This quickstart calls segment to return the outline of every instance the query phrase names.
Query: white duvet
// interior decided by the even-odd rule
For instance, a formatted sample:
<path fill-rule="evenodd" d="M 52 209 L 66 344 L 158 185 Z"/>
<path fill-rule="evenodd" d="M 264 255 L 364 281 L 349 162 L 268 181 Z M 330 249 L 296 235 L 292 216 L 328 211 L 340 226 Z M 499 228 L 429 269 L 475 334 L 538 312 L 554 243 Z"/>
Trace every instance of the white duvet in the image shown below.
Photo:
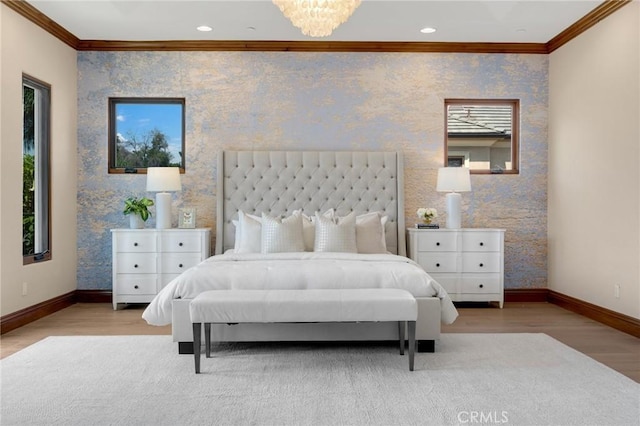
<path fill-rule="evenodd" d="M 151 325 L 166 325 L 171 323 L 172 299 L 191 299 L 204 291 L 222 289 L 330 289 L 353 288 L 398 288 L 407 290 L 416 297 L 424 296 L 441 298 L 441 321 L 449 325 L 459 316 L 447 292 L 417 264 L 410 259 L 392 254 L 361 254 L 339 253 L 297 252 L 293 253 L 259 254 L 242 254 L 228 253 L 211 257 L 186 271 L 172 281 L 160 291 L 143 313 L 142 317 Z"/>

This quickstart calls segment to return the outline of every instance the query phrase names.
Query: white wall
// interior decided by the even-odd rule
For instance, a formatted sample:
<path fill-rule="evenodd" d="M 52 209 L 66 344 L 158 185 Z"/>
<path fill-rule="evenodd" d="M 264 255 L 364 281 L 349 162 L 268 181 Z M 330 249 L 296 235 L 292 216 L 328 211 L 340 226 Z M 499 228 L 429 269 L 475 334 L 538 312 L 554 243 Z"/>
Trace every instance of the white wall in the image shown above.
<path fill-rule="evenodd" d="M 0 105 L 0 280 L 0 315 L 4 316 L 21 309 L 72 291 L 76 289 L 77 243 L 76 207 L 77 179 L 77 52 L 1 3 L 0 8 L 1 80 Z M 30 265 L 22 265 L 22 79 L 24 73 L 49 84 L 51 88 L 51 180 L 52 260 Z M 22 296 L 22 282 L 28 282 L 28 295 Z"/>
<path fill-rule="evenodd" d="M 549 68 L 549 165 L 548 223 L 549 289 L 640 319 L 640 98 L 640 4 L 636 1 L 624 7 L 551 54 Z M 620 298 L 614 297 L 614 285 L 620 285 Z"/>

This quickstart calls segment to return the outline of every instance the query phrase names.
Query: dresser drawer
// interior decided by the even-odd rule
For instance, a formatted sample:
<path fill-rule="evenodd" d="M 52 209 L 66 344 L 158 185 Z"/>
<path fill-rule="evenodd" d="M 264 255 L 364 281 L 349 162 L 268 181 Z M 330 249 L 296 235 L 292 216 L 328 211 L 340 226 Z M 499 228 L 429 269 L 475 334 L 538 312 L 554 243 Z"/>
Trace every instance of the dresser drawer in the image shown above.
<path fill-rule="evenodd" d="M 496 273 L 501 272 L 501 257 L 500 253 L 462 253 L 462 271 L 466 273 Z"/>
<path fill-rule="evenodd" d="M 479 302 L 498 302 L 501 309 L 504 303 L 503 286 L 504 244 L 504 230 L 489 228 L 457 229 L 438 229 L 434 230 L 407 228 L 409 240 L 409 255 L 415 261 L 450 295 L 452 300 L 458 302 L 466 301 Z"/>
<path fill-rule="evenodd" d="M 501 252 L 501 245 L 502 235 L 498 232 L 465 232 L 462 236 L 462 250 L 466 252 Z"/>
<path fill-rule="evenodd" d="M 117 264 L 115 268 L 115 274 L 151 274 L 157 272 L 156 259 L 156 255 L 152 253 L 117 253 L 116 258 Z"/>
<path fill-rule="evenodd" d="M 154 295 L 157 293 L 157 285 L 156 276 L 151 274 L 118 274 L 116 278 L 117 282 L 115 284 L 117 287 L 118 294 L 137 295 L 143 294 Z"/>
<path fill-rule="evenodd" d="M 210 255 L 210 230 L 206 228 L 182 229 L 153 229 L 112 229 L 112 276 L 113 288 L 112 301 L 114 310 L 118 309 L 119 305 L 125 303 L 149 303 L 166 284 L 186 270 L 196 265 Z"/>
<path fill-rule="evenodd" d="M 198 253 L 173 254 L 169 253 L 163 253 L 161 259 L 161 273 L 166 274 L 178 274 L 183 272 L 189 268 L 198 264 L 201 260 L 201 255 Z"/>
<path fill-rule="evenodd" d="M 453 232 L 447 232 L 433 231 L 431 232 L 419 232 L 415 234 L 418 239 L 418 252 L 427 251 L 457 251 L 457 233 Z"/>
<path fill-rule="evenodd" d="M 457 270 L 457 253 L 451 253 L 425 252 L 420 252 L 418 255 L 418 262 L 429 274 L 434 273 L 455 273 Z"/>
<path fill-rule="evenodd" d="M 461 292 L 469 294 L 500 293 L 501 292 L 500 274 L 465 274 L 462 279 L 461 286 Z"/>
<path fill-rule="evenodd" d="M 163 252 L 195 252 L 200 253 L 202 250 L 202 240 L 199 234 L 184 232 L 171 232 L 162 234 L 160 240 L 160 250 Z"/>
<path fill-rule="evenodd" d="M 115 250 L 118 252 L 155 252 L 157 248 L 156 243 L 156 234 L 153 232 L 120 232 L 115 239 Z"/>

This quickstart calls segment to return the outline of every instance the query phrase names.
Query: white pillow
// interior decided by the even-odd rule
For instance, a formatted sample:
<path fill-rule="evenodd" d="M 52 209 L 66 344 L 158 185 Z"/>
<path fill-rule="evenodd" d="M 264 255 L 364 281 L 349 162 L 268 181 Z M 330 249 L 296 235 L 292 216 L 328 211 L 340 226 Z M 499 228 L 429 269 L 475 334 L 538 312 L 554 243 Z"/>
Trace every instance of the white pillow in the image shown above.
<path fill-rule="evenodd" d="M 314 246 L 315 234 L 315 225 L 313 222 L 313 217 L 310 217 L 302 213 L 303 233 L 303 238 L 305 249 L 305 251 L 313 251 Z"/>
<path fill-rule="evenodd" d="M 302 214 L 299 212 L 295 212 L 290 216 L 282 220 L 274 218 L 262 213 L 261 242 L 261 253 L 299 252 L 303 252 L 305 248 L 303 236 L 303 229 Z"/>
<path fill-rule="evenodd" d="M 239 218 L 238 223 L 239 225 L 236 229 L 236 242 L 234 247 L 236 253 L 261 253 L 261 235 L 262 229 L 261 220 L 259 217 L 247 214 L 240 210 L 238 213 Z"/>
<path fill-rule="evenodd" d="M 232 224 L 233 224 L 235 228 L 234 247 L 234 252 L 239 249 L 240 243 L 241 229 L 240 227 L 239 220 L 232 220 Z"/>
<path fill-rule="evenodd" d="M 386 226 L 388 222 L 389 216 L 387 215 L 383 216 L 382 215 L 381 222 L 383 230 L 382 243 L 382 244 L 384 247 L 386 253 L 389 253 L 387 249 L 386 240 Z"/>
<path fill-rule="evenodd" d="M 302 214 L 303 230 L 303 234 L 305 249 L 305 251 L 314 251 L 315 231 L 315 216 L 308 216 L 304 214 L 301 210 L 297 210 L 292 213 L 300 212 Z M 335 213 L 334 209 L 330 209 L 321 215 L 327 218 L 333 219 Z"/>
<path fill-rule="evenodd" d="M 319 252 L 344 252 L 357 253 L 356 236 L 356 216 L 353 212 L 346 216 L 335 219 L 327 218 L 316 213 L 315 218 L 315 234 L 314 251 Z"/>
<path fill-rule="evenodd" d="M 357 253 L 387 253 L 383 219 L 378 211 L 356 216 L 356 233 Z M 389 217 L 385 216 L 385 225 L 388 218 Z"/>

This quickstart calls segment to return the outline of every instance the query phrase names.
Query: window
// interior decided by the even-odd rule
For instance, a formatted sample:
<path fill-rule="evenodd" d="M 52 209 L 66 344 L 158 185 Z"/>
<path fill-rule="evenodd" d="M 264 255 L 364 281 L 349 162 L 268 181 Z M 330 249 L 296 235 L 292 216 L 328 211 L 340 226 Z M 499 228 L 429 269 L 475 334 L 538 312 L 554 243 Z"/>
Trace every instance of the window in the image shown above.
<path fill-rule="evenodd" d="M 455 99 L 446 99 L 445 104 L 446 123 L 445 158 L 445 166 L 454 167 L 464 166 L 469 168 L 471 173 L 480 174 L 517 174 L 519 169 L 518 159 L 519 141 L 519 100 Z"/>
<path fill-rule="evenodd" d="M 109 98 L 109 173 L 146 173 L 146 167 L 179 167 L 183 173 L 185 166 L 184 151 L 184 106 L 185 102 L 183 98 Z"/>
<path fill-rule="evenodd" d="M 50 87 L 45 84 L 27 76 L 23 76 L 23 225 L 23 264 L 27 264 L 51 259 L 50 242 L 51 231 L 50 226 L 50 159 L 49 155 L 50 145 Z"/>

